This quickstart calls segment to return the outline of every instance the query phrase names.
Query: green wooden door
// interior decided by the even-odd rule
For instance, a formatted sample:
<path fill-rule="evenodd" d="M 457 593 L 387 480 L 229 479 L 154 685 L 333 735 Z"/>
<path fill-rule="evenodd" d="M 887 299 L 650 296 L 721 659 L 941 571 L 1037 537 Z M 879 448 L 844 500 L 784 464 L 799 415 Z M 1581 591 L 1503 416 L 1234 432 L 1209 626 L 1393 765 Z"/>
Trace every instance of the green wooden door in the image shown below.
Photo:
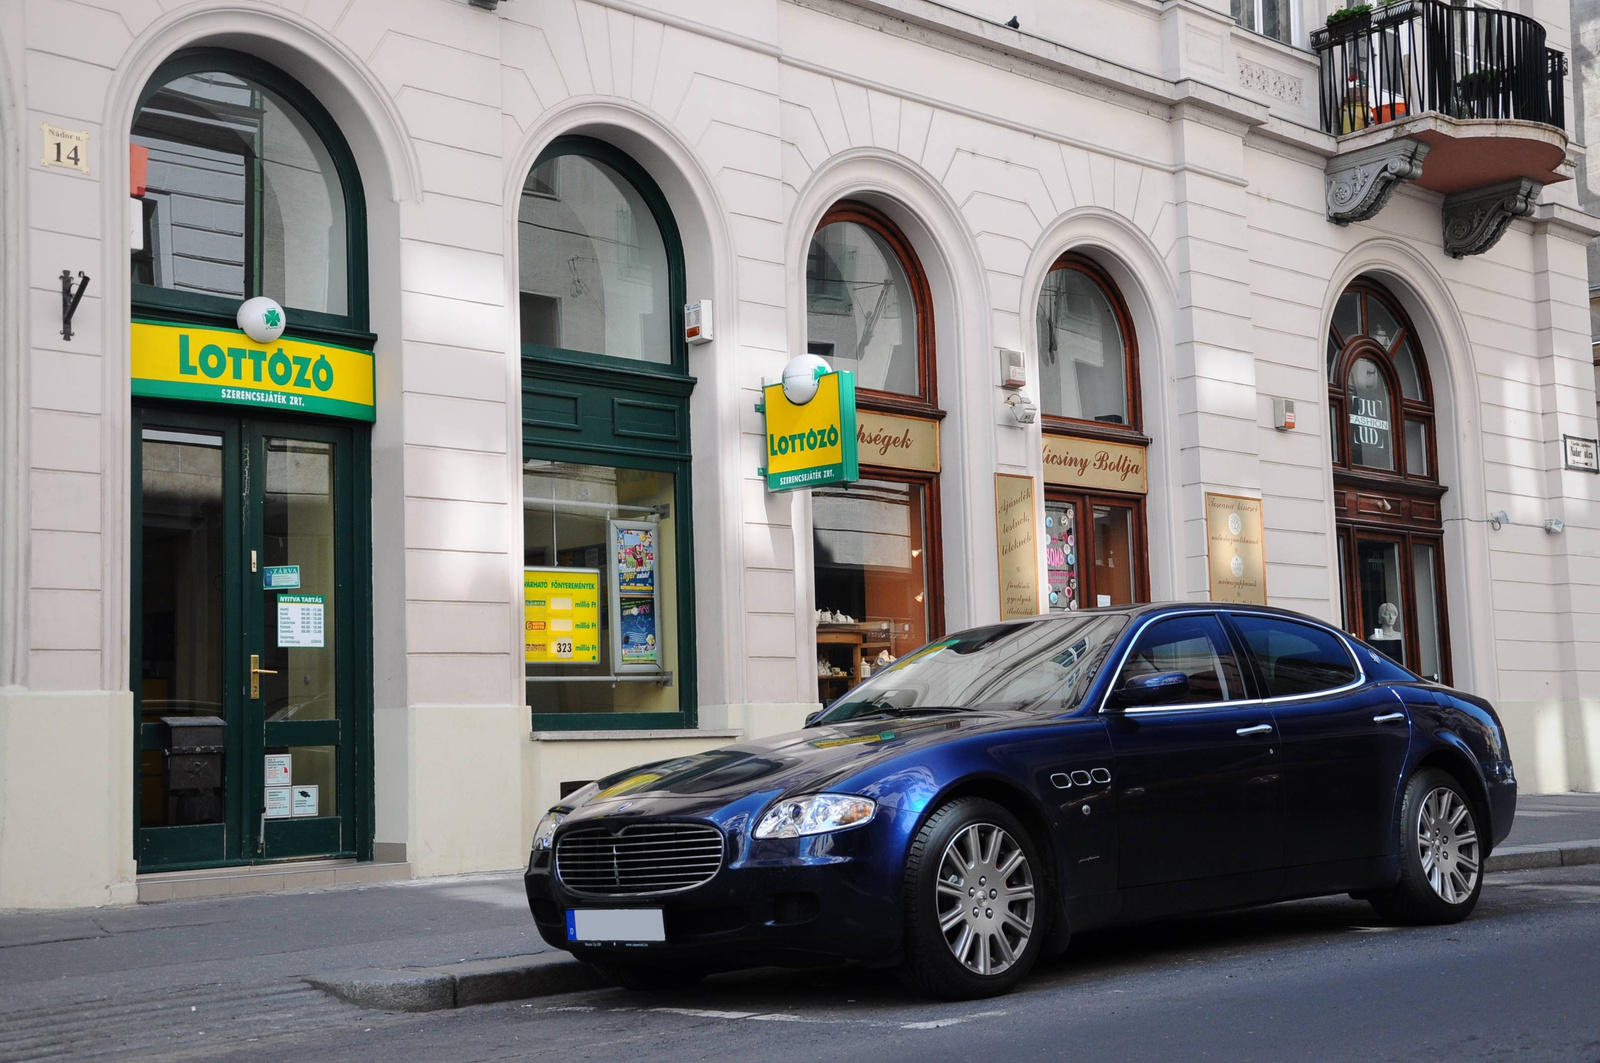
<path fill-rule="evenodd" d="M 365 427 L 224 415 L 144 405 L 135 409 L 133 673 L 136 719 L 136 855 L 141 871 L 260 862 L 302 857 L 367 856 L 370 849 L 370 578 Z M 201 753 L 183 751 L 196 735 Z"/>

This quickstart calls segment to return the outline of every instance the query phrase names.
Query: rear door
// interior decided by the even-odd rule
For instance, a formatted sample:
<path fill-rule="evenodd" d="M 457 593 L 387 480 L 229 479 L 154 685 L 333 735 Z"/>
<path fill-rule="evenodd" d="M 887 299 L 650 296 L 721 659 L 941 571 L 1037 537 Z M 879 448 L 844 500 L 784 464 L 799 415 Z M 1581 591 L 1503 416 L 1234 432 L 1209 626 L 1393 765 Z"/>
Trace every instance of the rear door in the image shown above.
<path fill-rule="evenodd" d="M 1105 712 L 1111 742 L 1118 829 L 1118 884 L 1131 910 L 1146 914 L 1251 901 L 1275 894 L 1283 843 L 1282 759 L 1272 712 L 1251 698 L 1234 648 L 1215 614 L 1195 613 L 1157 619 L 1141 631 L 1113 683 L 1113 690 L 1139 674 L 1180 670 L 1190 676 L 1191 692 L 1183 703 Z"/>
<path fill-rule="evenodd" d="M 1284 858 L 1294 890 L 1351 888 L 1361 883 L 1363 869 L 1390 851 L 1398 788 L 1410 741 L 1409 716 L 1403 703 L 1387 685 L 1365 682 L 1350 648 L 1334 632 L 1317 625 L 1264 614 L 1233 613 L 1229 619 L 1248 650 L 1279 727 L 1284 761 L 1286 808 Z"/>

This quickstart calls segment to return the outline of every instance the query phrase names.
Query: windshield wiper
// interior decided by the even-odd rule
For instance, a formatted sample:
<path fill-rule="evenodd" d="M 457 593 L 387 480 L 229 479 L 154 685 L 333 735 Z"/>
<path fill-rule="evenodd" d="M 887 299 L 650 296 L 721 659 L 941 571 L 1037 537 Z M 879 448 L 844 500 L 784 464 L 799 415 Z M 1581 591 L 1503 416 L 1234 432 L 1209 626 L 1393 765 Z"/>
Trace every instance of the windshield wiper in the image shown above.
<path fill-rule="evenodd" d="M 946 706 L 938 707 L 921 706 L 899 707 L 885 706 L 868 712 L 852 715 L 844 719 L 829 722 L 846 723 L 860 720 L 939 715 L 969 711 L 973 711 L 965 707 Z"/>

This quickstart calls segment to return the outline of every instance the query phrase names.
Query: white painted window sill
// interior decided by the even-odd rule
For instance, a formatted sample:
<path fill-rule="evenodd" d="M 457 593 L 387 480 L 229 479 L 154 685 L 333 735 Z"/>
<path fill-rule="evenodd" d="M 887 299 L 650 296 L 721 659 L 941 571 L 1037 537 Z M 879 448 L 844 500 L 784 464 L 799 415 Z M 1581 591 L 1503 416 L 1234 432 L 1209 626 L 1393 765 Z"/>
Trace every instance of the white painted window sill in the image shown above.
<path fill-rule="evenodd" d="M 624 741 L 691 738 L 741 738 L 744 734 L 743 729 L 648 729 L 626 730 L 599 729 L 595 730 L 548 730 L 531 732 L 531 740 L 537 742 L 588 741 Z"/>

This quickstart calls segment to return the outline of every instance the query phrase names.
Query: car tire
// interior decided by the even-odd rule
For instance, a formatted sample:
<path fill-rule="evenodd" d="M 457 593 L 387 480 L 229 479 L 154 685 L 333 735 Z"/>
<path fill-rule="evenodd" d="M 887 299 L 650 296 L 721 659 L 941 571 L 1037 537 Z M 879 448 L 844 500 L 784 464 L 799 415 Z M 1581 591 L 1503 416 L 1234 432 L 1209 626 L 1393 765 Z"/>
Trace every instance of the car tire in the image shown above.
<path fill-rule="evenodd" d="M 1472 800 L 1455 777 L 1437 769 L 1425 768 L 1411 776 L 1402 796 L 1399 825 L 1401 876 L 1396 887 L 1367 896 L 1368 901 L 1385 920 L 1408 925 L 1437 925 L 1457 922 L 1467 917 L 1474 908 L 1482 891 L 1484 854 L 1482 826 Z"/>
<path fill-rule="evenodd" d="M 701 981 L 709 973 L 702 969 L 667 966 L 661 967 L 628 963 L 590 963 L 600 974 L 614 985 L 627 990 L 646 992 L 689 987 Z"/>
<path fill-rule="evenodd" d="M 1026 976 L 1040 952 L 1049 930 L 1044 866 L 1032 838 L 1017 818 L 996 803 L 979 798 L 962 798 L 940 807 L 923 825 L 910 847 L 903 876 L 904 958 L 899 974 L 910 989 L 944 999 L 976 999 L 1006 993 Z M 985 903 L 975 904 L 982 890 Z"/>

